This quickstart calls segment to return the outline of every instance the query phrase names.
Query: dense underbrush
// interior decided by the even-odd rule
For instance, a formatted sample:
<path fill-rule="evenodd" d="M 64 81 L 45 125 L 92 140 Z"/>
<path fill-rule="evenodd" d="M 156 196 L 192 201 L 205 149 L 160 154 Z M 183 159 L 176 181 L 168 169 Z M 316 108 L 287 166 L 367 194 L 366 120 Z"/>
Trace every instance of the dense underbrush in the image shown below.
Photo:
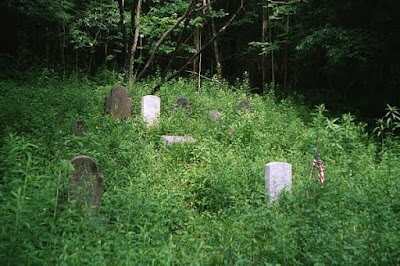
<path fill-rule="evenodd" d="M 127 90 L 134 104 L 131 118 L 125 121 L 102 115 L 105 97 L 113 85 L 122 83 L 116 75 L 106 80 L 90 81 L 78 78 L 61 81 L 46 72 L 28 80 L 0 82 L 0 222 L 0 260 L 2 265 L 284 265 L 395 265 L 400 263 L 400 143 L 394 138 L 377 140 L 348 113 L 339 118 L 329 118 L 323 104 L 309 114 L 304 107 L 291 100 L 277 100 L 272 91 L 263 96 L 245 94 L 244 88 L 235 90 L 223 82 L 204 81 L 201 89 L 197 91 L 197 83 L 189 80 L 176 80 L 163 85 L 158 95 L 163 103 L 160 126 L 147 129 L 140 115 L 140 98 L 151 91 L 154 81 L 140 82 Z M 105 189 L 99 213 L 82 212 L 73 207 L 61 208 L 58 200 L 68 188 L 67 179 L 73 169 L 69 161 L 76 155 L 89 155 L 97 161 L 105 178 Z M 279 202 L 270 205 L 264 185 L 264 164 L 275 161 L 291 162 L 293 170 L 292 193 L 283 194 Z M 310 178 L 310 170 L 316 146 L 320 151 L 325 164 L 326 184 L 321 188 L 315 175 Z M 160 135 L 193 135 L 197 143 L 165 147 Z M 70 125 L 78 118 L 85 119 L 88 130 L 81 136 L 74 136 Z M 180 96 L 188 97 L 191 104 L 190 111 L 174 110 L 172 104 Z M 242 113 L 236 110 L 237 103 L 248 98 L 252 103 L 252 112 Z M 207 118 L 210 109 L 219 109 L 224 117 L 215 123 Z"/>

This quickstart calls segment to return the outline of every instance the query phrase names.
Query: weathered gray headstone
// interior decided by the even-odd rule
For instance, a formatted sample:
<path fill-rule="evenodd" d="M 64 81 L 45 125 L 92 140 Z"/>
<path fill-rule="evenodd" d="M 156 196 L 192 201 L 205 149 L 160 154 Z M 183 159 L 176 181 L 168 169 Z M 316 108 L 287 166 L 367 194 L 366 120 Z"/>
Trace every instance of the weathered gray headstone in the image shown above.
<path fill-rule="evenodd" d="M 292 168 L 291 164 L 286 163 L 282 162 L 272 162 L 265 165 L 265 185 L 269 195 L 270 202 L 277 200 L 279 198 L 279 194 L 284 190 L 288 191 L 291 189 L 292 177 Z"/>
<path fill-rule="evenodd" d="M 148 127 L 149 126 L 153 126 L 157 124 L 158 124 L 160 115 L 160 98 L 156 96 L 151 95 L 147 95 L 147 96 L 142 97 L 141 106 L 141 110 L 142 116 Z"/>
<path fill-rule="evenodd" d="M 249 99 L 245 99 L 238 103 L 236 107 L 239 112 L 241 112 L 245 113 L 253 110 L 252 109 L 251 103 Z"/>
<path fill-rule="evenodd" d="M 230 136 L 234 135 L 235 131 L 235 128 L 232 126 L 231 126 L 227 128 L 225 132 L 226 132 L 226 134 Z"/>
<path fill-rule="evenodd" d="M 221 119 L 222 118 L 222 114 L 217 110 L 210 110 L 208 114 L 209 119 L 213 121 L 217 121 Z"/>
<path fill-rule="evenodd" d="M 87 126 L 84 120 L 80 119 L 78 119 L 73 123 L 72 128 L 74 135 L 80 136 L 81 135 L 87 130 Z"/>
<path fill-rule="evenodd" d="M 112 88 L 110 95 L 106 97 L 105 102 L 105 114 L 111 114 L 115 117 L 120 118 L 126 118 L 131 117 L 132 104 L 132 100 L 127 96 L 127 92 L 125 88 L 121 86 L 116 86 Z"/>
<path fill-rule="evenodd" d="M 173 107 L 176 109 L 190 109 L 190 102 L 187 98 L 183 97 L 179 97 L 173 104 Z"/>
<path fill-rule="evenodd" d="M 85 156 L 80 156 L 75 157 L 71 161 L 74 168 L 74 172 L 69 176 L 70 193 L 70 197 L 80 202 L 84 206 L 89 206 L 95 209 L 99 208 L 103 192 L 104 192 L 104 177 L 100 174 L 99 169 L 96 163 L 92 158 Z"/>
<path fill-rule="evenodd" d="M 168 146 L 177 143 L 193 143 L 196 141 L 193 137 L 187 136 L 177 136 L 163 135 L 162 134 L 161 139 L 164 140 L 167 145 Z"/>

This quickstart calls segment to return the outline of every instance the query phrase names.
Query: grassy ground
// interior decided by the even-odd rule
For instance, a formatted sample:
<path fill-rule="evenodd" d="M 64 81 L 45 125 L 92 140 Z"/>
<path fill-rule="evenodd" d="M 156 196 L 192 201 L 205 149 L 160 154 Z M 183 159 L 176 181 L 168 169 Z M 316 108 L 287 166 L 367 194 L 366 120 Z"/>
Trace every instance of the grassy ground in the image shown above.
<path fill-rule="evenodd" d="M 398 141 L 377 142 L 348 113 L 337 119 L 328 118 L 322 105 L 310 114 L 304 106 L 289 100 L 278 101 L 271 92 L 263 96 L 245 94 L 246 85 L 239 85 L 234 89 L 220 82 L 205 81 L 198 92 L 197 83 L 189 80 L 177 80 L 164 85 L 158 94 L 162 102 L 161 125 L 151 129 L 146 128 L 140 116 L 140 99 L 152 89 L 153 81 L 144 82 L 127 89 L 134 103 L 132 119 L 121 121 L 102 115 L 104 99 L 114 84 L 123 84 L 117 75 L 99 76 L 93 82 L 75 77 L 62 82 L 47 70 L 18 80 L 0 80 L 0 204 L 0 260 L 2 265 L 285 265 L 400 265 L 400 145 Z M 74 207 L 60 208 L 57 201 L 67 189 L 67 179 L 73 169 L 69 161 L 76 155 L 89 155 L 97 161 L 105 178 L 105 191 L 99 213 L 84 212 Z M 292 193 L 283 195 L 279 202 L 270 205 L 264 186 L 264 165 L 273 161 L 291 162 L 293 169 Z M 315 175 L 309 181 L 309 173 L 317 140 L 326 168 L 326 185 L 321 189 Z M 159 138 L 164 134 L 189 135 L 197 139 L 196 143 L 166 147 Z M 188 97 L 192 105 L 189 112 L 172 110 L 172 103 L 180 96 Z M 71 126 L 78 117 L 84 119 L 89 127 L 83 136 L 73 136 Z M 235 109 L 238 102 L 247 98 L 251 100 L 253 112 L 242 114 Z M 220 109 L 224 118 L 216 123 L 206 118 L 210 109 Z"/>

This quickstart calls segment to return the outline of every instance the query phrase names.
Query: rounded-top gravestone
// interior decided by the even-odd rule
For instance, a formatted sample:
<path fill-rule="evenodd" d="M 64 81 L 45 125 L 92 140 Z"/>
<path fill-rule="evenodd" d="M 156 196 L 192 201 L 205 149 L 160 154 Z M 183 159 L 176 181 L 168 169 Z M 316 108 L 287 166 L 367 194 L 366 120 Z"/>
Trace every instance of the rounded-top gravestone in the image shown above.
<path fill-rule="evenodd" d="M 190 109 L 190 101 L 185 97 L 180 97 L 173 103 L 173 107 L 176 109 Z"/>
<path fill-rule="evenodd" d="M 217 110 L 213 109 L 215 110 L 210 110 L 208 114 L 208 118 L 213 121 L 217 121 L 221 119 L 222 118 L 222 114 Z"/>
<path fill-rule="evenodd" d="M 79 119 L 73 122 L 72 128 L 74 135 L 79 136 L 80 136 L 87 130 L 87 126 L 85 121 L 83 119 Z"/>
<path fill-rule="evenodd" d="M 249 99 L 246 99 L 241 101 L 237 104 L 236 109 L 240 112 L 245 113 L 253 110 L 252 109 L 251 103 Z"/>
<path fill-rule="evenodd" d="M 99 208 L 103 192 L 104 192 L 104 177 L 100 174 L 99 169 L 96 162 L 91 158 L 87 156 L 80 155 L 80 156 L 75 157 L 70 161 L 74 168 L 74 172 L 69 176 L 70 193 L 70 199 L 76 200 L 83 206 L 89 206 L 95 209 Z"/>
<path fill-rule="evenodd" d="M 126 118 L 131 117 L 132 104 L 132 100 L 128 97 L 127 92 L 125 88 L 121 86 L 116 86 L 112 88 L 112 89 L 109 96 L 106 97 L 105 102 L 105 114 L 110 114 L 118 118 Z"/>

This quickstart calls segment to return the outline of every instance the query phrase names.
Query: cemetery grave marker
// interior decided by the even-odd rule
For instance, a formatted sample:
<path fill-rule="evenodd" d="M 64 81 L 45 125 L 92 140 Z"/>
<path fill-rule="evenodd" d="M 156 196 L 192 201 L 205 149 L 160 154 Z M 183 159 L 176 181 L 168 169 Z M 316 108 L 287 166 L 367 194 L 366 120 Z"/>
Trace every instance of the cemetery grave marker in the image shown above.
<path fill-rule="evenodd" d="M 112 89 L 109 96 L 106 97 L 105 102 L 105 114 L 110 114 L 118 118 L 126 118 L 131 117 L 132 104 L 132 100 L 127 96 L 127 92 L 125 88 L 121 86 L 116 86 L 112 88 Z"/>
<path fill-rule="evenodd" d="M 213 121 L 217 121 L 221 119 L 222 118 L 222 114 L 217 110 L 210 110 L 208 114 L 209 119 Z"/>
<path fill-rule="evenodd" d="M 92 206 L 95 210 L 99 208 L 101 200 L 104 190 L 104 177 L 99 173 L 99 169 L 95 161 L 91 158 L 87 156 L 79 155 L 81 156 L 74 157 L 71 161 L 74 168 L 74 172 L 69 176 L 69 184 L 71 189 L 70 196 L 74 199 L 78 201 L 85 206 Z"/>
<path fill-rule="evenodd" d="M 81 119 L 78 119 L 73 123 L 72 128 L 74 135 L 79 136 L 80 136 L 87 130 L 87 126 L 85 121 Z"/>
<path fill-rule="evenodd" d="M 185 109 L 189 109 L 190 107 L 190 102 L 187 98 L 183 97 L 179 97 L 174 103 L 173 106 L 176 108 Z"/>
<path fill-rule="evenodd" d="M 161 105 L 159 97 L 151 95 L 147 95 L 147 96 L 142 97 L 141 106 L 141 110 L 142 116 L 148 127 L 151 126 L 158 124 L 160 115 L 160 105 Z"/>
<path fill-rule="evenodd" d="M 249 111 L 252 111 L 252 108 L 251 103 L 249 99 L 246 99 L 242 101 L 237 104 L 236 109 L 240 112 L 245 113 Z"/>
<path fill-rule="evenodd" d="M 176 143 L 193 143 L 196 141 L 193 137 L 187 136 L 177 136 L 163 135 L 162 134 L 161 139 L 164 140 L 167 145 L 168 146 L 169 146 Z"/>
<path fill-rule="evenodd" d="M 278 199 L 280 193 L 284 190 L 288 191 L 291 189 L 292 177 L 292 168 L 291 164 L 286 163 L 282 162 L 272 162 L 265 165 L 265 185 L 269 195 L 270 203 Z"/>

